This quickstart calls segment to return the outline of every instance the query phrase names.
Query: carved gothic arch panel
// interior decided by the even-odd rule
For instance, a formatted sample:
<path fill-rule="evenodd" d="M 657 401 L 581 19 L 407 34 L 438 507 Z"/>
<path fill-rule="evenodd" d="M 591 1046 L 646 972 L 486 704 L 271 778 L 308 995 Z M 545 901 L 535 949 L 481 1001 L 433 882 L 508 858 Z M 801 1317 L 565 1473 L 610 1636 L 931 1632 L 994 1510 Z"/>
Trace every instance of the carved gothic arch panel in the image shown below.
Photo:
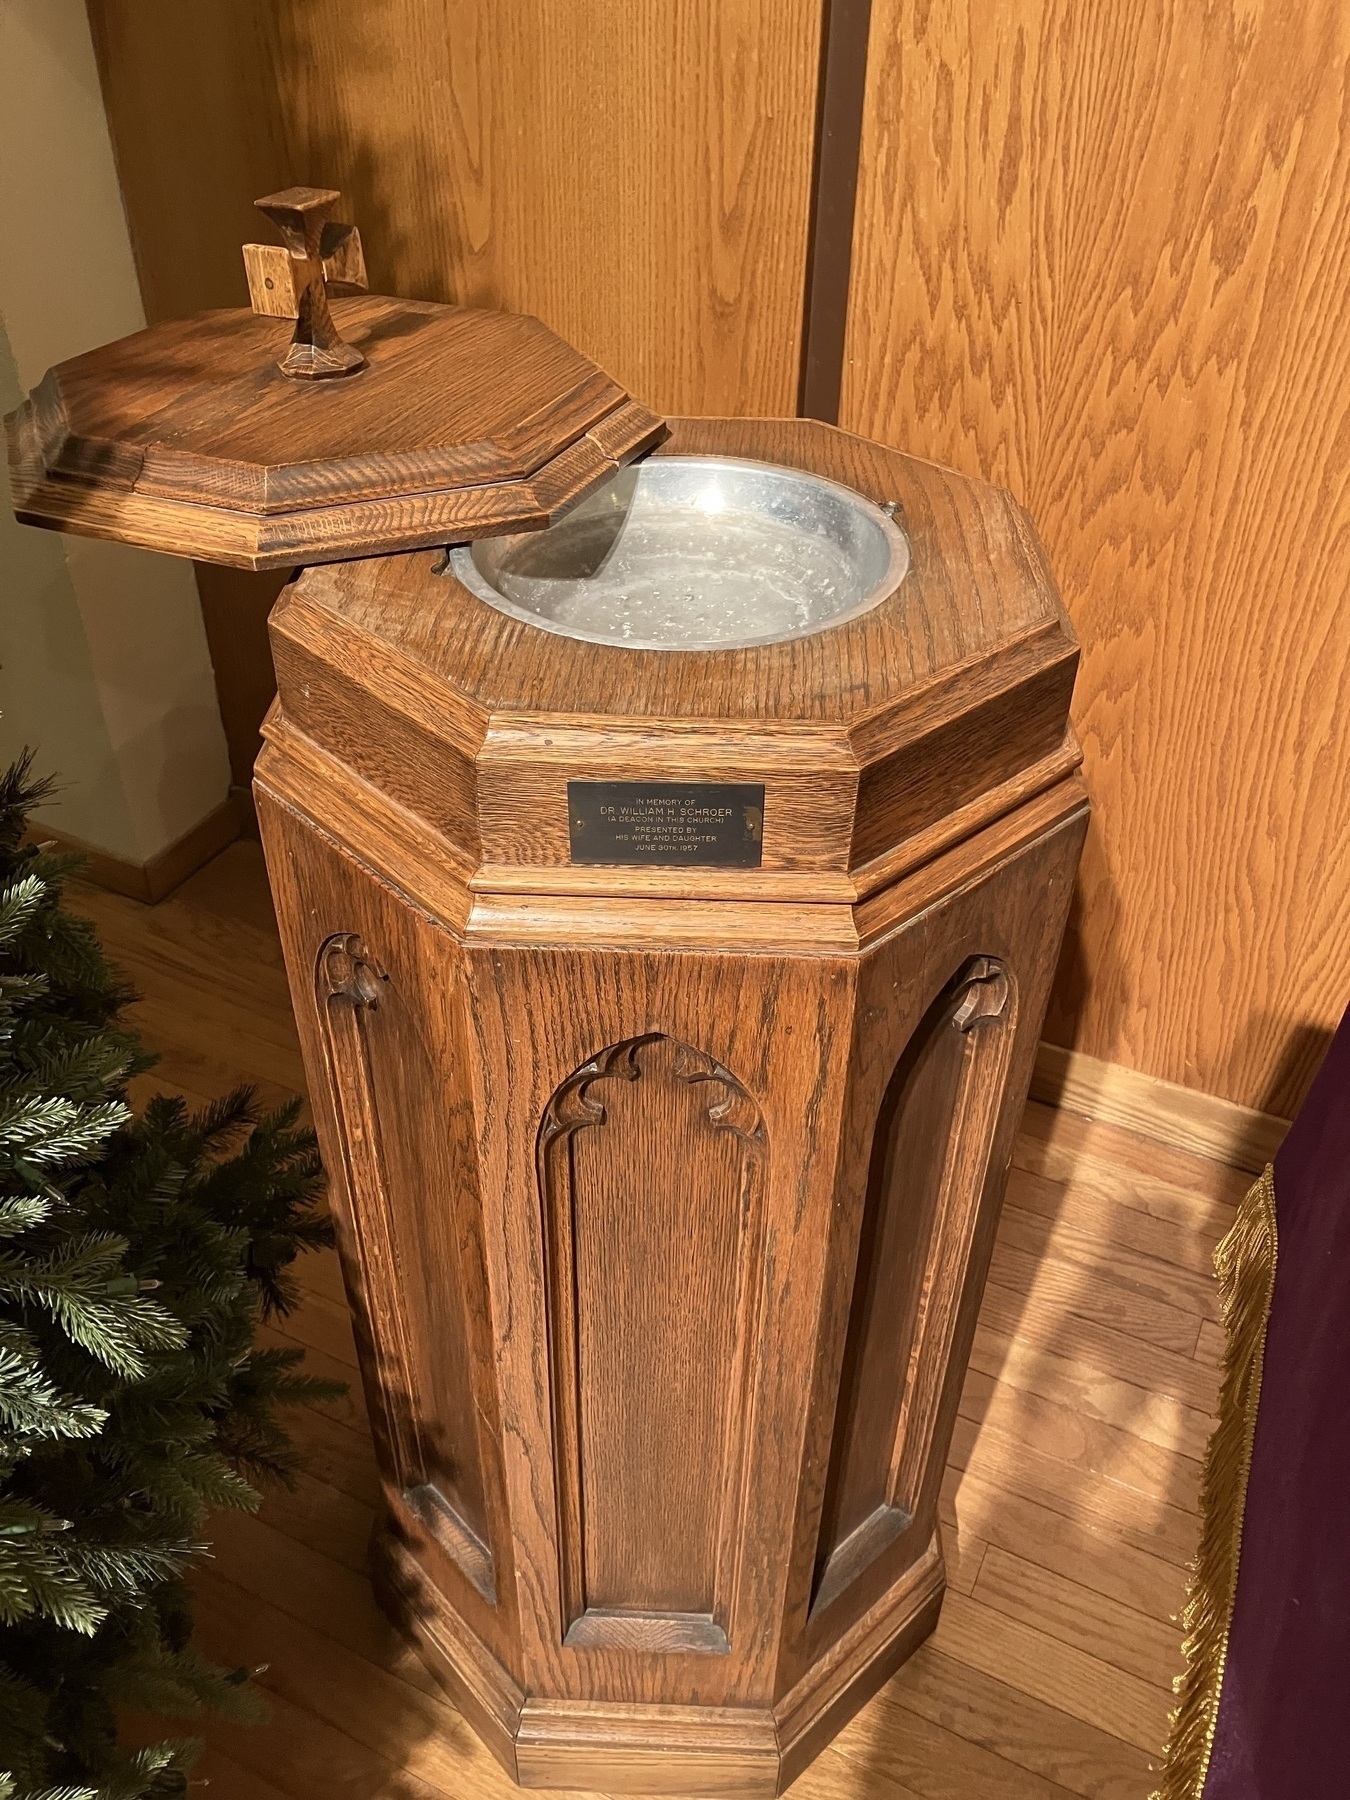
<path fill-rule="evenodd" d="M 663 1034 L 651 1033 L 608 1046 L 559 1085 L 544 1112 L 536 1143 L 545 1250 L 563 1637 L 568 1644 L 726 1653 L 731 1629 L 765 1267 L 764 1225 L 767 1136 L 759 1105 L 738 1078 L 706 1053 Z"/>

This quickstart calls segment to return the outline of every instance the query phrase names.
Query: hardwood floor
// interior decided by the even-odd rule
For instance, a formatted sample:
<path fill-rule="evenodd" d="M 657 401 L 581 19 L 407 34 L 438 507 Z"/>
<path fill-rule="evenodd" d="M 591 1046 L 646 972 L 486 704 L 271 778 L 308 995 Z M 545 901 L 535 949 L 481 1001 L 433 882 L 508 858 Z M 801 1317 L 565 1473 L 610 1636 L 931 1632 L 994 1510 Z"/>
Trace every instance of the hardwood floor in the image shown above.
<path fill-rule="evenodd" d="M 796 1800 L 1143 1800 L 1167 1728 L 1186 1561 L 1194 1549 L 1199 1464 L 1217 1391 L 1221 1337 L 1210 1257 L 1251 1177 L 1126 1132 L 1032 1103 L 1025 1118 L 944 1492 L 944 1531 L 951 1581 L 938 1632 L 791 1789 Z M 218 1515 L 214 1556 L 197 1577 L 201 1645 L 221 1660 L 265 1666 L 271 1719 L 255 1727 L 208 1722 L 203 1764 L 213 1800 L 502 1800 L 516 1791 L 374 1607 L 363 1569 L 376 1485 L 337 1265 L 331 1254 L 302 1264 L 305 1304 L 273 1339 L 304 1344 L 314 1368 L 353 1382 L 344 1403 L 297 1413 L 292 1429 L 308 1460 L 295 1492 L 269 1495 L 259 1516 Z M 204 1100 L 247 1078 L 269 1102 L 302 1090 L 301 1068 L 259 849 L 240 841 L 155 908 L 87 886 L 72 895 L 142 995 L 136 1021 L 163 1061 L 144 1082 Z"/>

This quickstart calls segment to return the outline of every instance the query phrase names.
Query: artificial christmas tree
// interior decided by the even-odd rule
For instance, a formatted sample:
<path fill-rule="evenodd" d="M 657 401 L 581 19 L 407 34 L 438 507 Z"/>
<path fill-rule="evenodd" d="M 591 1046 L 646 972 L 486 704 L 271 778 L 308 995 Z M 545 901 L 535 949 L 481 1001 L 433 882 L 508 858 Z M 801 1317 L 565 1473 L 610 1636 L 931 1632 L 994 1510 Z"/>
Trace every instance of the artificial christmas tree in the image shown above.
<path fill-rule="evenodd" d="M 24 845 L 27 812 L 45 793 L 23 760 L 0 779 L 0 1800 L 130 1800 L 182 1791 L 190 1747 L 167 1743 L 130 1755 L 117 1747 L 117 1710 L 126 1703 L 177 1715 L 209 1708 L 247 1713 L 254 1705 L 242 1672 L 216 1669 L 190 1647 L 191 1611 L 183 1577 L 214 1505 L 256 1506 L 255 1479 L 286 1475 L 293 1458 L 275 1409 L 334 1391 L 299 1370 L 301 1352 L 253 1347 L 258 1319 L 286 1311 L 293 1299 L 289 1266 L 301 1249 L 329 1242 L 328 1219 L 315 1209 L 322 1177 L 312 1135 L 295 1127 L 295 1107 L 261 1119 L 246 1089 L 192 1117 L 180 1100 L 156 1097 L 136 1119 L 126 1101 L 127 1080 L 151 1062 L 119 1016 L 130 995 L 109 969 L 90 926 L 62 906 L 62 883 L 78 862 Z"/>

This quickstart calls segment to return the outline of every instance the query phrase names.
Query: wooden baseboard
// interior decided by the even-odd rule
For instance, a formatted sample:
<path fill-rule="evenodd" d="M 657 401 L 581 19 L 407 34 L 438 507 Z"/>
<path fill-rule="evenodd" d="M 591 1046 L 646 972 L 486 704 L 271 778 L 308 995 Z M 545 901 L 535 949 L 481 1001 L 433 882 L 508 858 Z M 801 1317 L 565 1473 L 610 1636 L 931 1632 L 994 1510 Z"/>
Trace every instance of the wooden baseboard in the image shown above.
<path fill-rule="evenodd" d="M 161 900 L 240 835 L 241 825 L 238 803 L 232 796 L 175 842 L 143 864 L 113 856 L 74 837 L 40 824 L 30 825 L 28 840 L 85 858 L 84 878 L 103 888 L 152 905 Z"/>
<path fill-rule="evenodd" d="M 578 1789 L 614 1795 L 696 1795 L 708 1800 L 772 1800 L 779 1790 L 779 1751 L 771 1713 L 752 1706 L 724 1707 L 613 1701 L 590 1702 L 531 1696 L 525 1701 L 516 1745 L 517 1779 L 522 1788 Z"/>
<path fill-rule="evenodd" d="M 1031 1098 L 1125 1128 L 1164 1145 L 1188 1151 L 1258 1174 L 1271 1161 L 1290 1125 L 1288 1121 L 1239 1104 L 1044 1042 L 1039 1046 L 1031 1088 Z"/>

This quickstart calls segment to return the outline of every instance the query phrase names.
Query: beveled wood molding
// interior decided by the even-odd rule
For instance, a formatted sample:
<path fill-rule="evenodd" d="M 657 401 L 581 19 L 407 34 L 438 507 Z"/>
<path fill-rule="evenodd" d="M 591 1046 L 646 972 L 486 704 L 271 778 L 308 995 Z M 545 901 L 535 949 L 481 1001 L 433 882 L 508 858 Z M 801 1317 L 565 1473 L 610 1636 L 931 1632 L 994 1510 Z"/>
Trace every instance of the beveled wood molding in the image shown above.
<path fill-rule="evenodd" d="M 402 1540 L 386 1520 L 377 1521 L 370 1542 L 370 1572 L 373 1591 L 383 1610 L 403 1627 L 447 1689 L 472 1729 L 512 1780 L 518 1780 L 516 1741 L 526 1697 L 508 1670 L 461 1622 L 423 1571 L 411 1546 Z"/>
<path fill-rule="evenodd" d="M 240 808 L 232 795 L 181 837 L 144 863 L 123 859 L 95 847 L 74 836 L 38 823 L 28 827 L 27 841 L 64 853 L 77 854 L 86 860 L 79 877 L 101 888 L 151 905 L 161 901 L 241 835 Z"/>
<path fill-rule="evenodd" d="M 399 497 L 356 500 L 344 505 L 307 507 L 254 520 L 243 512 L 202 505 L 190 519 L 180 502 L 47 477 L 41 470 L 36 443 L 25 421 L 16 416 L 11 429 L 11 470 L 16 515 L 23 523 L 112 540 L 252 571 L 274 570 L 442 545 L 448 540 L 485 535 L 497 528 L 496 512 L 502 484 Z M 512 515 L 514 529 L 542 529 L 616 473 L 621 464 L 658 440 L 662 423 L 632 401 L 624 401 L 604 420 L 561 453 L 549 469 L 518 485 L 522 498 Z"/>
<path fill-rule="evenodd" d="M 780 1750 L 779 1792 L 785 1791 L 825 1744 L 857 1713 L 935 1627 L 947 1585 L 940 1534 L 935 1531 L 924 1552 L 860 1619 L 856 1621 L 774 1706 L 773 1715 Z M 901 1634 L 894 1632 L 894 1617 L 899 1610 L 909 1620 Z"/>
<path fill-rule="evenodd" d="M 1122 1127 L 1164 1145 L 1220 1161 L 1241 1170 L 1259 1173 L 1273 1158 L 1289 1127 L 1289 1120 L 1082 1053 L 1044 1042 L 1039 1045 L 1030 1096 L 1047 1104 L 1081 1113 L 1099 1122 Z"/>
<path fill-rule="evenodd" d="M 657 1709 L 637 1703 L 577 1701 L 530 1695 L 524 1703 L 516 1745 L 517 1779 L 523 1787 L 555 1789 L 564 1784 L 613 1793 L 704 1797 L 708 1800 L 769 1800 L 781 1790 L 779 1753 L 774 1720 L 766 1708 L 672 1705 Z"/>

